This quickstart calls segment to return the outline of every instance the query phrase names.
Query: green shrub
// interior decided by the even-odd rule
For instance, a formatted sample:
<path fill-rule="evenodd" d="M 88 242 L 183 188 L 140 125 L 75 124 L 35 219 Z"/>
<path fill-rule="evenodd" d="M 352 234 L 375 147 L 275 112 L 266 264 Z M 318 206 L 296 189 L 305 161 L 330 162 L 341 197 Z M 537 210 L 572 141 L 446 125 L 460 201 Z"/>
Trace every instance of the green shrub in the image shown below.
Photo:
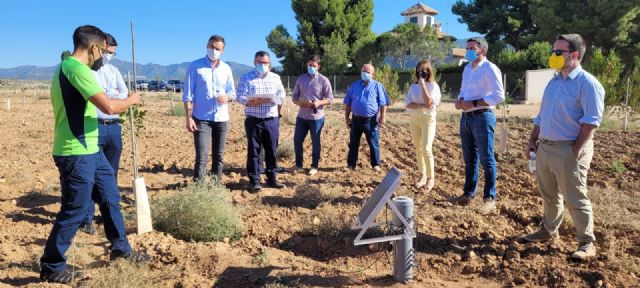
<path fill-rule="evenodd" d="M 626 172 L 627 169 L 623 162 L 619 160 L 613 160 L 611 166 L 612 171 L 616 174 L 621 174 L 625 172 Z"/>
<path fill-rule="evenodd" d="M 232 240 L 238 240 L 243 234 L 243 222 L 237 207 L 232 206 L 227 188 L 216 186 L 212 184 L 202 184 L 194 183 L 183 190 L 170 196 L 162 198 L 154 202 L 152 206 L 156 229 L 170 234 L 179 239 L 190 241 L 221 241 L 225 238 Z"/>
<path fill-rule="evenodd" d="M 288 141 L 284 141 L 278 145 L 276 153 L 276 157 L 279 159 L 293 159 L 295 155 L 294 145 L 292 140 L 286 140 Z"/>
<path fill-rule="evenodd" d="M 157 287 L 153 282 L 149 274 L 149 269 L 145 266 L 139 266 L 124 260 L 119 260 L 106 267 L 98 269 L 99 272 L 92 276 L 89 280 L 81 282 L 80 283 L 79 287 L 104 288 L 134 287 L 139 288 L 148 288 Z"/>
<path fill-rule="evenodd" d="M 621 60 L 614 50 L 610 50 L 606 57 L 600 48 L 596 48 L 593 53 L 589 62 L 584 65 L 586 70 L 595 76 L 602 85 L 605 91 L 605 106 L 615 106 L 624 104 L 624 90 L 620 89 L 620 80 L 623 67 Z"/>
<path fill-rule="evenodd" d="M 185 113 L 184 106 L 179 103 L 172 103 L 172 105 L 170 108 L 169 115 L 179 117 L 184 117 L 185 115 Z"/>
<path fill-rule="evenodd" d="M 385 65 L 381 68 L 375 72 L 375 76 L 374 78 L 378 81 L 384 86 L 390 100 L 391 104 L 404 98 L 400 91 L 398 82 L 399 78 L 398 72 L 393 70 L 390 65 Z"/>

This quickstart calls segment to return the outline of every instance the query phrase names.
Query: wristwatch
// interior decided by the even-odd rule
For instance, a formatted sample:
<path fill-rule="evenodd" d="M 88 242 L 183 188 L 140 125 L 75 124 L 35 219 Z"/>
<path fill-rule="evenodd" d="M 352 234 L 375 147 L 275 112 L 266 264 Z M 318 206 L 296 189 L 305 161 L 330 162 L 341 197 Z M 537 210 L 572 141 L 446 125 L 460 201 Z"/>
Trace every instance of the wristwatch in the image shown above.
<path fill-rule="evenodd" d="M 474 100 L 472 101 L 473 107 L 477 107 L 478 105 L 478 100 Z"/>

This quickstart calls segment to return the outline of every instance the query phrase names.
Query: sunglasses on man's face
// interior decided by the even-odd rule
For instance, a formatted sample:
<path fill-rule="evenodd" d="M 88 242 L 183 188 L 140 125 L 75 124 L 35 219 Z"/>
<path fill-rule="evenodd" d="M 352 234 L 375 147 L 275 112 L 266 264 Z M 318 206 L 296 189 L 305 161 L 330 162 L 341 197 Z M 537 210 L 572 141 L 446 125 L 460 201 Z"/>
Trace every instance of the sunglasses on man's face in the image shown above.
<path fill-rule="evenodd" d="M 555 54 L 556 56 L 560 56 L 564 53 L 566 52 L 567 53 L 571 53 L 576 51 L 565 50 L 561 49 L 552 49 L 551 52 L 551 54 Z"/>

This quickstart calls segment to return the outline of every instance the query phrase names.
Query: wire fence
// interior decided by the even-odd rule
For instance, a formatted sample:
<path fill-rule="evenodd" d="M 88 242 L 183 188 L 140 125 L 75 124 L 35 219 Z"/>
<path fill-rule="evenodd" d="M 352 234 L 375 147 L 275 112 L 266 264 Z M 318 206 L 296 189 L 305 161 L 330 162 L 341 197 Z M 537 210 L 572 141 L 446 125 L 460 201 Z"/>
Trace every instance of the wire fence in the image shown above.
<path fill-rule="evenodd" d="M 436 79 L 440 87 L 444 99 L 457 99 L 459 94 L 462 81 L 462 73 L 439 73 Z M 524 85 L 524 80 L 525 72 L 506 72 L 505 90 L 507 91 L 510 98 L 517 102 L 525 100 Z M 331 83 L 335 95 L 344 95 L 347 91 L 350 85 L 360 79 L 360 75 L 330 75 L 326 76 Z M 406 95 L 410 86 L 416 79 L 407 73 L 402 73 L 398 75 L 398 85 L 401 94 Z M 292 91 L 299 76 L 286 76 L 281 76 L 282 82 L 287 91 Z"/>

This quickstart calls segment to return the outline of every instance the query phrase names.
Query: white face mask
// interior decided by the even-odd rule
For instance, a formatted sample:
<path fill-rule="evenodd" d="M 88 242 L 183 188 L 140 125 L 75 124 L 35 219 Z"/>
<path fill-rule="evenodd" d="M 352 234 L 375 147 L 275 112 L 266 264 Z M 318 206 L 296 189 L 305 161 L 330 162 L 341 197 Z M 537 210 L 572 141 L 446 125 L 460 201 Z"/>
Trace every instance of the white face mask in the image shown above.
<path fill-rule="evenodd" d="M 221 54 L 220 50 L 209 48 L 207 50 L 207 55 L 210 60 L 214 61 L 219 59 Z"/>
<path fill-rule="evenodd" d="M 102 57 L 103 59 L 103 64 L 108 64 L 108 62 L 112 60 L 115 57 L 114 54 L 108 53 L 104 53 Z"/>

